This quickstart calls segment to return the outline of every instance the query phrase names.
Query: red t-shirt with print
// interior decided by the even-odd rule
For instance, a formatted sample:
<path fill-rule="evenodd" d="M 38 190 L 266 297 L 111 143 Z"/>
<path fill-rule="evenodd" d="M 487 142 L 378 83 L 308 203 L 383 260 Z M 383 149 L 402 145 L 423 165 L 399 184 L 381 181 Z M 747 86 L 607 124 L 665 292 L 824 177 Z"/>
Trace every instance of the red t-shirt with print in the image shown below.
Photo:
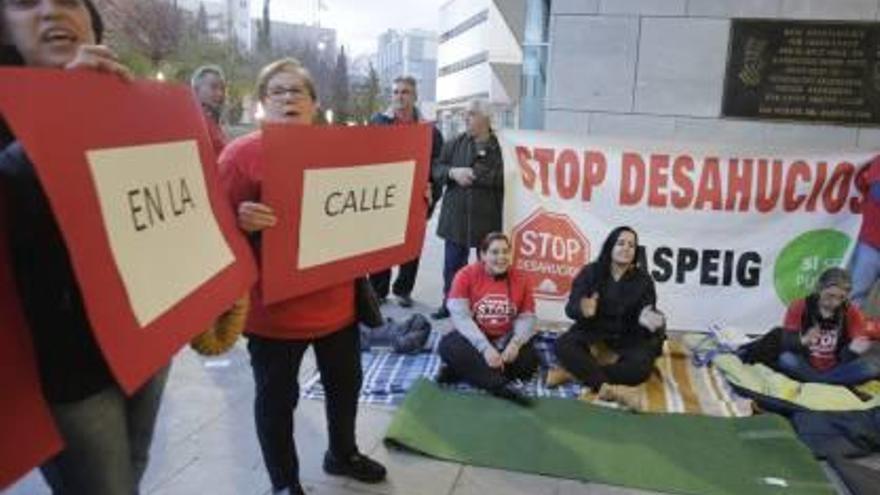
<path fill-rule="evenodd" d="M 259 282 L 251 293 L 251 309 L 248 317 L 247 332 L 269 338 L 300 340 L 318 338 L 347 327 L 355 322 L 354 285 L 352 281 L 267 306 L 263 306 Z M 260 130 L 237 139 L 226 146 L 219 160 L 220 176 L 232 206 L 235 210 L 241 202 L 248 201 L 259 202 L 261 197 L 262 169 L 265 162 Z M 252 245 L 258 262 L 260 258 L 258 245 L 252 238 Z"/>
<path fill-rule="evenodd" d="M 821 329 L 819 338 L 808 348 L 810 364 L 819 371 L 826 371 L 837 365 L 838 361 L 836 350 L 843 330 L 838 327 Z M 802 328 L 804 312 L 806 311 L 806 299 L 801 299 L 791 304 L 786 313 L 783 325 L 785 331 L 792 332 L 805 333 L 810 329 Z M 859 310 L 854 305 L 848 305 L 846 317 L 847 337 L 849 341 L 858 337 L 874 337 L 868 333 L 864 318 Z"/>
<path fill-rule="evenodd" d="M 535 304 L 532 289 L 522 276 L 512 268 L 505 277 L 496 277 L 488 274 L 483 262 L 477 262 L 464 267 L 456 274 L 448 296 L 449 299 L 468 299 L 474 320 L 483 333 L 492 338 L 504 336 L 513 329 L 513 322 L 519 314 L 535 312 Z"/>

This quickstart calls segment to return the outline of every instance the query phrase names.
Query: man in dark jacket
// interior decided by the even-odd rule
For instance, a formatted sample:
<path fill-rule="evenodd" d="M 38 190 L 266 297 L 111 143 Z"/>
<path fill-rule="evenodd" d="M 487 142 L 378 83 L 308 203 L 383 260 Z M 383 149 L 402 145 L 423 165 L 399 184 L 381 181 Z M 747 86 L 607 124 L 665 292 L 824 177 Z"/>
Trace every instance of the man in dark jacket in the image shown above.
<path fill-rule="evenodd" d="M 422 118 L 415 104 L 417 100 L 417 82 L 412 76 L 400 76 L 393 81 L 392 96 L 392 103 L 390 108 L 384 112 L 375 114 L 369 122 L 373 125 L 401 125 L 421 122 Z M 390 283 L 391 277 L 391 268 L 370 274 L 369 279 L 380 300 L 384 302 L 391 290 L 396 297 L 401 307 L 411 307 L 413 303 L 411 293 L 415 284 L 419 263 L 418 257 L 399 266 L 398 275 L 392 287 Z M 440 154 L 443 144 L 443 138 L 435 126 L 433 131 L 431 163 L 433 167 Z M 434 207 L 442 192 L 442 184 L 428 182 L 431 189 L 431 199 L 428 210 L 428 219 L 432 214 Z"/>
<path fill-rule="evenodd" d="M 449 314 L 445 303 L 453 278 L 459 269 L 467 264 L 471 248 L 475 248 L 488 233 L 501 230 L 503 191 L 503 163 L 499 143 L 491 127 L 488 104 L 483 100 L 472 100 L 466 114 L 466 131 L 444 146 L 438 162 L 432 166 L 432 182 L 445 187 L 437 233 L 445 242 L 444 283 L 444 299 L 439 309 L 431 316 L 436 319 L 447 318 Z"/>

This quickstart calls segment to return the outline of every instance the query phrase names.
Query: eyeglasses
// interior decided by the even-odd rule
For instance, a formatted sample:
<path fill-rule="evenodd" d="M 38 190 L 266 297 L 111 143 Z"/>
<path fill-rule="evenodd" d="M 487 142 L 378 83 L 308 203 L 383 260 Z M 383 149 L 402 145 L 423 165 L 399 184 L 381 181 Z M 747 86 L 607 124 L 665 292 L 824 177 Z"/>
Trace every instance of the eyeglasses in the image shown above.
<path fill-rule="evenodd" d="M 267 95 L 270 99 L 277 100 L 282 100 L 288 95 L 294 99 L 302 99 L 309 95 L 309 94 L 305 88 L 301 86 L 291 86 L 287 87 L 283 86 L 274 87 L 268 88 Z"/>

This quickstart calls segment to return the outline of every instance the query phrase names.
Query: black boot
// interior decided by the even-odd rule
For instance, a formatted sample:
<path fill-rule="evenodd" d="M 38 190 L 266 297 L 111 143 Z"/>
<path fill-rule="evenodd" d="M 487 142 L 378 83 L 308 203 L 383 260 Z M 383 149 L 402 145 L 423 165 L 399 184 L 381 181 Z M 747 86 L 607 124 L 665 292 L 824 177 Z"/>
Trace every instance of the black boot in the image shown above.
<path fill-rule="evenodd" d="M 384 466 L 366 456 L 356 452 L 343 459 L 336 456 L 328 450 L 325 454 L 323 465 L 323 470 L 328 474 L 340 476 L 346 476 L 365 483 L 378 483 L 385 480 L 387 472 Z"/>
<path fill-rule="evenodd" d="M 444 302 L 438 309 L 438 310 L 430 315 L 432 319 L 437 320 L 441 320 L 450 317 L 450 314 L 448 310 L 445 305 L 445 300 Z"/>
<path fill-rule="evenodd" d="M 440 368 L 435 379 L 436 383 L 441 384 L 453 384 L 459 382 L 460 378 L 449 365 L 443 364 Z"/>

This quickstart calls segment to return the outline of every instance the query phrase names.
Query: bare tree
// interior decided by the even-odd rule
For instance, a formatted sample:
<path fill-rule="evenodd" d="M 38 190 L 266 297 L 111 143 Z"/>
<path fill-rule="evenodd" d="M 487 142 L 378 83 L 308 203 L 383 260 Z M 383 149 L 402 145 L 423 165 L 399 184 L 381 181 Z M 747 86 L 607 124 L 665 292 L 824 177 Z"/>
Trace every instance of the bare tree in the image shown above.
<path fill-rule="evenodd" d="M 332 106 L 338 121 L 343 122 L 347 121 L 350 117 L 350 90 L 347 58 L 343 46 L 337 57 L 336 63 L 332 75 Z"/>
<path fill-rule="evenodd" d="M 184 32 L 183 15 L 174 2 L 166 0 L 98 0 L 99 6 L 105 14 L 111 35 L 115 37 L 117 42 L 123 43 L 147 57 L 156 68 L 179 48 Z"/>

